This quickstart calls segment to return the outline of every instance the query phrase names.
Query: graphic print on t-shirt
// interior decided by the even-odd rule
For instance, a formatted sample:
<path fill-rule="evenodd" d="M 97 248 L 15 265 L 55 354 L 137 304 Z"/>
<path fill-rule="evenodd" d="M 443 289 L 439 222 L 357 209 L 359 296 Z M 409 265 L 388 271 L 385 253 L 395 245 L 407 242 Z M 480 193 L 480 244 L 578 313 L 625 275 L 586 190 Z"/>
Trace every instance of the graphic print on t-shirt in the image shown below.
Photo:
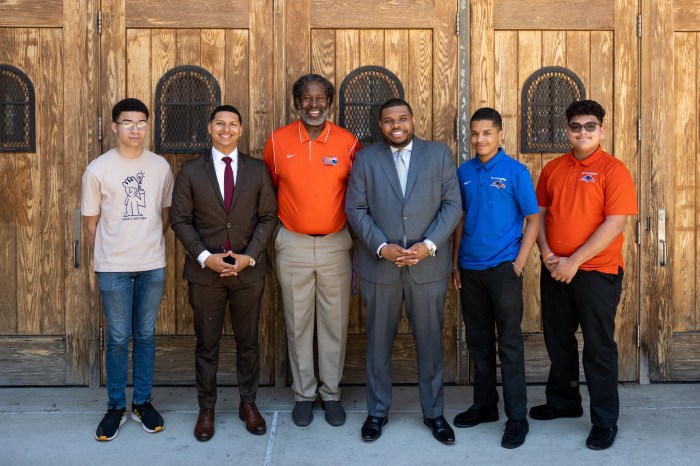
<path fill-rule="evenodd" d="M 145 208 L 146 206 L 145 192 L 142 187 L 142 182 L 145 175 L 143 172 L 139 172 L 136 176 L 127 176 L 125 180 L 122 183 L 125 190 L 126 196 L 124 203 L 125 208 L 124 219 L 129 220 L 145 219 L 146 217 L 141 213 L 140 208 Z"/>

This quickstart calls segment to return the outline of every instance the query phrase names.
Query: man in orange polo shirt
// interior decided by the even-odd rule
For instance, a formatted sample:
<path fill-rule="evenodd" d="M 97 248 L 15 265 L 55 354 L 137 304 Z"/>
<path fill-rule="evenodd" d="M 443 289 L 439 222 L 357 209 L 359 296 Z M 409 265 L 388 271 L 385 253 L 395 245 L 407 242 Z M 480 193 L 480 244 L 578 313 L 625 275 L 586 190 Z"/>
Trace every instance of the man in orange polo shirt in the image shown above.
<path fill-rule="evenodd" d="M 350 251 L 353 242 L 346 227 L 345 196 L 348 178 L 356 151 L 361 147 L 357 138 L 344 129 L 328 121 L 327 117 L 335 92 L 333 85 L 324 77 L 316 74 L 301 76 L 293 85 L 294 104 L 300 119 L 273 132 L 266 143 L 263 156 L 278 192 L 278 211 L 281 227 L 275 239 L 277 275 L 281 286 L 295 401 L 292 417 L 297 426 L 308 426 L 313 418 L 313 404 L 317 396 L 317 380 L 315 376 L 313 344 L 315 321 L 319 327 L 317 331 L 320 387 L 318 387 L 327 422 L 335 427 L 344 424 L 347 416 L 340 403 L 340 382 L 342 378 L 346 346 L 352 270 Z"/>
<path fill-rule="evenodd" d="M 586 100 L 572 103 L 566 111 L 567 125 L 566 134 L 572 146 L 572 151 L 549 162 L 541 173 L 536 191 L 542 224 L 537 241 L 543 260 L 541 283 L 542 318 L 545 341 L 551 364 L 546 390 L 546 404 L 530 408 L 530 418 L 548 420 L 564 417 L 580 417 L 583 413 L 579 388 L 578 347 L 575 332 L 580 324 L 585 343 L 582 360 L 590 397 L 590 413 L 593 426 L 586 442 L 586 446 L 597 451 L 610 447 L 615 440 L 619 413 L 618 382 L 618 352 L 614 338 L 615 316 L 621 293 L 623 274 L 623 233 L 627 216 L 637 214 L 636 192 L 629 172 L 623 163 L 601 149 L 600 142 L 606 133 L 603 123 L 605 111 L 596 101 Z"/>

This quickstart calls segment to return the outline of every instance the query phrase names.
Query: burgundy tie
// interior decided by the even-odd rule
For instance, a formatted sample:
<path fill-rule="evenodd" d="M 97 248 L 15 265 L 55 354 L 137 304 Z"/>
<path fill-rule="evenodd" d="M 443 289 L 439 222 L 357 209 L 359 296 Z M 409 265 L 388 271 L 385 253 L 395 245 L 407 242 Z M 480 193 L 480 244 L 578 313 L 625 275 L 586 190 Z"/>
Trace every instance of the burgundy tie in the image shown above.
<path fill-rule="evenodd" d="M 225 205 L 227 212 L 229 211 L 232 203 L 233 194 L 234 190 L 234 180 L 233 171 L 231 166 L 232 160 L 230 157 L 227 156 L 222 158 L 222 159 L 226 165 L 224 173 L 224 199 Z M 224 247 L 226 251 L 230 250 L 230 242 L 227 235 Z"/>

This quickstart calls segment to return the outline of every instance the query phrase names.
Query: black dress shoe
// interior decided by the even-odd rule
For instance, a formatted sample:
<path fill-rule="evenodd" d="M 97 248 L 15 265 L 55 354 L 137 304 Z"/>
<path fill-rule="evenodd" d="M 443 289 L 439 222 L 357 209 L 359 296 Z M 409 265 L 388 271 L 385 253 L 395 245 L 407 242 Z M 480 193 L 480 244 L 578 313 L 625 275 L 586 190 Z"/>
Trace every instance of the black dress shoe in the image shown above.
<path fill-rule="evenodd" d="M 618 427 L 614 426 L 610 428 L 599 427 L 594 425 L 586 441 L 586 446 L 591 449 L 596 450 L 601 450 L 609 448 L 614 442 L 618 431 Z"/>
<path fill-rule="evenodd" d="M 570 417 L 572 418 L 581 417 L 583 413 L 582 407 L 570 408 L 559 408 L 546 404 L 543 405 L 535 406 L 530 409 L 530 418 L 538 420 L 551 420 L 564 417 Z"/>
<path fill-rule="evenodd" d="M 433 419 L 423 417 L 424 424 L 430 428 L 435 439 L 444 444 L 453 444 L 455 441 L 455 437 L 454 432 L 444 416 L 439 416 Z"/>
<path fill-rule="evenodd" d="M 481 423 L 498 421 L 499 413 L 496 405 L 482 406 L 474 404 L 468 410 L 457 415 L 454 419 L 454 425 L 459 428 L 472 427 Z"/>
<path fill-rule="evenodd" d="M 377 439 L 381 436 L 382 432 L 382 427 L 387 424 L 388 420 L 388 416 L 386 417 L 368 416 L 361 429 L 362 439 L 366 441 L 373 441 Z"/>

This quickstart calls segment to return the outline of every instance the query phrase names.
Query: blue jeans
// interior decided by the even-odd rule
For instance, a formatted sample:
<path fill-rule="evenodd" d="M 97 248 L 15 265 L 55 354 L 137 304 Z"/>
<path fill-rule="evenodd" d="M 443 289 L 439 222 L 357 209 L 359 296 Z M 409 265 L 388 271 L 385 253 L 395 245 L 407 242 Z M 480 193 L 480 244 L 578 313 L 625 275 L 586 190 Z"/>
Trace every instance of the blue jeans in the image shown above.
<path fill-rule="evenodd" d="M 108 394 L 108 407 L 119 409 L 126 406 L 126 396 L 125 392 L 128 376 L 129 343 L 133 333 L 133 404 L 140 404 L 151 400 L 151 393 L 155 352 L 155 323 L 160 303 L 163 295 L 165 279 L 165 268 L 138 272 L 98 272 L 103 311 L 105 316 L 107 333 L 106 364 L 106 378 Z"/>

